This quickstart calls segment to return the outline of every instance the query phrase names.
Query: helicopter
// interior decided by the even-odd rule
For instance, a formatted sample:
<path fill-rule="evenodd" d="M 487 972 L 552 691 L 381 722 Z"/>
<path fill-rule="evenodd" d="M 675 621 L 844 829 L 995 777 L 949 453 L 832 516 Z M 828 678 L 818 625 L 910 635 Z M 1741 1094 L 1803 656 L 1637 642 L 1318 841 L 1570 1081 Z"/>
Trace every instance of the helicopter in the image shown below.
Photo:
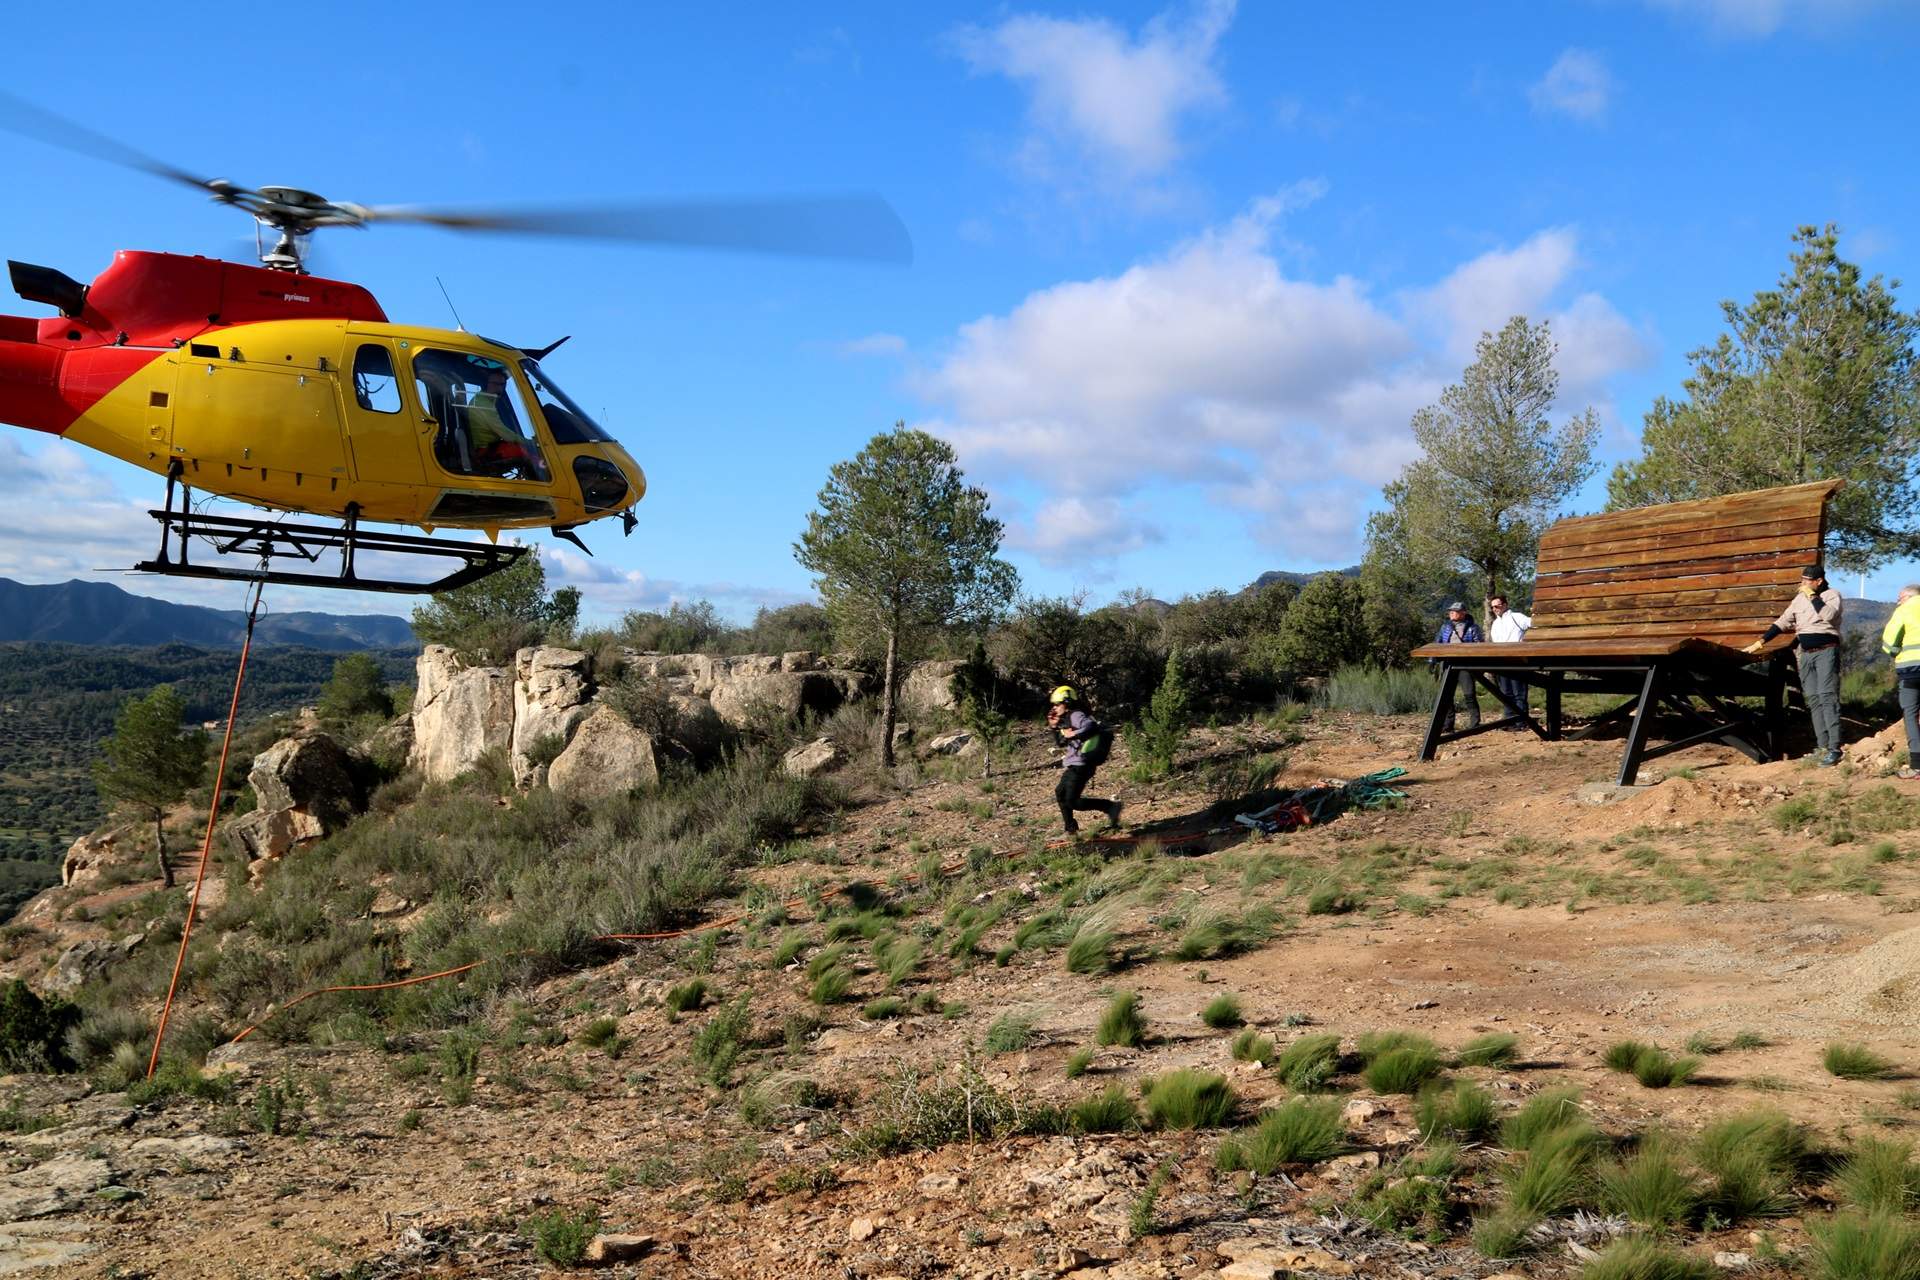
<path fill-rule="evenodd" d="M 533 349 L 466 332 L 393 322 L 366 287 L 308 273 L 308 241 L 316 229 L 410 223 L 455 230 L 561 236 L 901 263 L 911 260 L 911 241 L 891 206 L 871 195 L 668 202 L 596 208 L 462 210 L 333 201 L 299 187 L 242 185 L 181 170 L 10 95 L 0 94 L 0 129 L 198 189 L 255 220 L 259 264 L 125 249 L 88 285 L 50 267 L 8 261 L 10 282 L 21 299 L 55 308 L 53 317 L 0 316 L 0 423 L 57 435 L 165 478 L 158 554 L 134 570 L 174 576 L 409 593 L 448 591 L 509 567 L 529 548 L 499 541 L 501 531 L 543 529 L 588 551 L 576 531 L 589 522 L 617 516 L 630 536 L 647 483 L 640 465 L 554 378 L 544 363 L 567 338 Z M 362 572 L 355 560 L 363 554 L 454 563 L 428 582 Z M 194 509 L 194 489 L 281 515 L 221 516 Z M 440 528 L 484 530 L 486 543 L 432 536 Z M 369 528 L 369 524 L 418 526 L 420 535 Z M 317 571 L 326 555 L 338 555 L 338 572 Z M 339 523 L 286 523 L 290 513 Z"/>

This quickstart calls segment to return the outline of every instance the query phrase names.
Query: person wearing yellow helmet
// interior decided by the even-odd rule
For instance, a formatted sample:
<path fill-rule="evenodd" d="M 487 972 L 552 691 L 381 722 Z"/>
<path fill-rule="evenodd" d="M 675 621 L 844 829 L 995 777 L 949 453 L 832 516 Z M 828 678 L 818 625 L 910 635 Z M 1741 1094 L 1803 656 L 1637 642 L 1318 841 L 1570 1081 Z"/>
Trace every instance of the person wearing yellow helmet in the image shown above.
<path fill-rule="evenodd" d="M 1067 751 L 1062 760 L 1060 780 L 1056 787 L 1056 797 L 1066 834 L 1076 835 L 1079 829 L 1075 814 L 1076 810 L 1106 813 L 1110 825 L 1118 826 L 1123 805 L 1118 801 L 1085 797 L 1083 792 L 1111 750 L 1112 731 L 1085 711 L 1075 688 L 1064 684 L 1052 690 L 1047 722 L 1058 740 L 1066 745 Z"/>

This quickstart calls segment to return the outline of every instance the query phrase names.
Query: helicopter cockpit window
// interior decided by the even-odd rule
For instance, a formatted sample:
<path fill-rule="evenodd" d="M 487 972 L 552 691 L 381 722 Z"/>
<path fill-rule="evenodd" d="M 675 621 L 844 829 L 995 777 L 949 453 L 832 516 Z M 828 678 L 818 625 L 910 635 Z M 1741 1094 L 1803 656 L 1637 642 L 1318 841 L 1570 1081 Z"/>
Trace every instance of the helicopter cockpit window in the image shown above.
<path fill-rule="evenodd" d="M 356 402 L 360 408 L 384 414 L 398 413 L 402 406 L 391 353 L 384 345 L 362 344 L 356 352 L 353 369 L 353 384 Z"/>
<path fill-rule="evenodd" d="M 611 441 L 612 437 L 576 404 L 541 370 L 536 361 L 529 359 L 522 362 L 521 367 L 536 394 L 553 438 L 557 444 L 571 445 Z"/>
<path fill-rule="evenodd" d="M 428 415 L 438 426 L 433 449 L 442 467 L 455 474 L 547 482 L 551 476 L 531 427 L 532 419 L 520 388 L 506 364 L 485 357 L 429 348 L 414 356 L 414 370 L 421 401 Z"/>

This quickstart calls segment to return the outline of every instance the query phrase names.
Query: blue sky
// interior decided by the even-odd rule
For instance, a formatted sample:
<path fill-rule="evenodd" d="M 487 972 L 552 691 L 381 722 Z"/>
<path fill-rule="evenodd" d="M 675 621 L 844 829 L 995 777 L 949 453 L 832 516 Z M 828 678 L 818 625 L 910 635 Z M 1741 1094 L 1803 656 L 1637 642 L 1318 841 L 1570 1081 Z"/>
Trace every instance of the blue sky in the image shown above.
<path fill-rule="evenodd" d="M 1608 464 L 1631 451 L 1651 398 L 1678 390 L 1687 352 L 1719 332 L 1719 302 L 1773 283 L 1798 223 L 1839 222 L 1845 254 L 1890 277 L 1911 278 L 1920 242 L 1907 84 L 1920 46 L 1920 5 L 1866 0 L 1620 0 L 1373 7 L 1200 1 L 1070 7 L 1011 5 L 335 5 L 284 26 L 263 11 L 239 22 L 142 7 L 77 23 L 45 5 L 9 14 L 7 89 L 186 169 L 372 203 L 493 204 L 875 189 L 894 203 L 915 239 L 908 269 L 383 228 L 322 236 L 316 270 L 368 284 L 395 319 L 449 326 L 438 274 L 471 329 L 530 346 L 575 335 L 548 367 L 629 446 L 651 480 L 633 537 L 590 527 L 591 562 L 565 546 L 547 554 L 551 574 L 582 587 L 590 616 L 708 596 L 736 617 L 811 594 L 790 548 L 829 466 L 899 419 L 949 437 L 1008 525 L 1008 553 L 1033 593 L 1234 590 L 1264 570 L 1352 564 L 1379 487 L 1411 456 L 1408 417 L 1458 374 L 1479 334 L 1518 312 L 1555 323 L 1566 410 L 1600 409 Z M 10 193 L 0 204 L 0 253 L 91 279 L 119 247 L 241 255 L 251 224 L 165 183 L 0 134 Z M 119 568 L 148 552 L 142 514 L 159 482 L 72 445 L 0 432 L 0 575 L 44 582 Z M 283 590 L 277 607 L 405 612 L 405 602 Z M 237 607 L 239 589 L 112 577 L 127 589 Z M 1868 585 L 1888 597 L 1917 566 L 1889 566 Z"/>

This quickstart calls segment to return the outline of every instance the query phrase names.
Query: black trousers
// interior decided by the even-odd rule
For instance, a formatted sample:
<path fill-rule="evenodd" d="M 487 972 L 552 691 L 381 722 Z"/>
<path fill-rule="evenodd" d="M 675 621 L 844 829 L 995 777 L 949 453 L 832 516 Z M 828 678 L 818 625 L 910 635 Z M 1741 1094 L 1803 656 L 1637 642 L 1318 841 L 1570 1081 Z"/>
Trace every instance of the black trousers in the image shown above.
<path fill-rule="evenodd" d="M 1072 765 L 1062 767 L 1060 779 L 1056 786 L 1056 798 L 1064 825 L 1070 831 L 1077 829 L 1077 823 L 1073 815 L 1075 811 L 1107 812 L 1109 803 L 1103 800 L 1083 798 L 1085 790 L 1095 775 L 1096 765 Z"/>

